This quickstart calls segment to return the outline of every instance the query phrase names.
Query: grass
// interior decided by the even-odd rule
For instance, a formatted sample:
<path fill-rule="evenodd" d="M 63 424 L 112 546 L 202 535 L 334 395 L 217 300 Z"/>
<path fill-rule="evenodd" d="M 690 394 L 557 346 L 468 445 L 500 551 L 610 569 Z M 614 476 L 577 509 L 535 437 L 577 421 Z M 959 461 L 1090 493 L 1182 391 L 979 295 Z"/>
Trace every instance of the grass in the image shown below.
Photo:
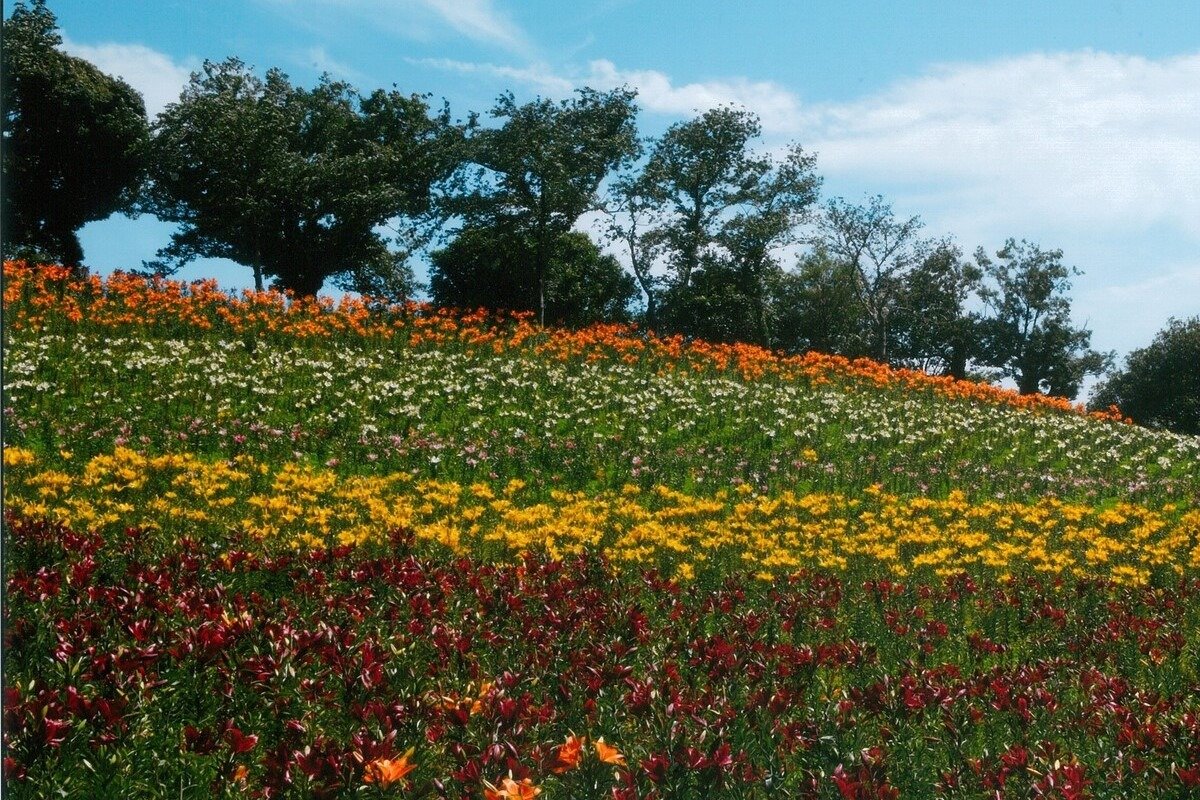
<path fill-rule="evenodd" d="M 814 354 L 790 357 L 751 348 L 664 339 L 627 327 L 540 331 L 526 320 L 347 302 L 339 307 L 129 278 L 77 279 L 60 269 L 5 265 L 5 789 L 17 797 L 307 796 L 544 797 L 1158 797 L 1200 792 L 1200 440 L 1145 430 L 1055 401 Z"/>

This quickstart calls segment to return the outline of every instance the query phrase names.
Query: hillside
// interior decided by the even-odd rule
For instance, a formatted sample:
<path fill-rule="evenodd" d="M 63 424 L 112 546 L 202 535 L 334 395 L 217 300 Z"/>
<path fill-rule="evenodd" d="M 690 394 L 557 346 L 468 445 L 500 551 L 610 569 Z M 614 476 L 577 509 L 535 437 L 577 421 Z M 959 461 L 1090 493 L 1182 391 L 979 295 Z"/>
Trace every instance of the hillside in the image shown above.
<path fill-rule="evenodd" d="M 831 566 L 863 552 L 905 571 L 917 555 L 947 575 L 976 562 L 1017 569 L 1011 526 L 1045 541 L 1038 569 L 1110 577 L 1114 568 L 1197 567 L 1187 548 L 1193 500 L 1200 495 L 1200 442 L 1087 415 L 1061 402 L 820 355 L 787 358 L 754 348 L 663 340 L 623 327 L 539 331 L 526 321 L 448 315 L 415 308 L 372 310 L 362 305 L 285 307 L 279 295 L 232 300 L 212 290 L 126 279 L 75 285 L 13 270 L 8 278 L 7 443 L 37 456 L 35 469 L 13 471 L 12 507 L 84 526 L 103 520 L 171 527 L 181 516 L 212 530 L 243 529 L 265 541 L 358 542 L 400 526 L 453 544 L 463 539 L 506 543 L 513 551 L 546 543 L 553 555 L 599 544 L 624 559 L 660 561 L 663 554 L 738 549 L 765 567 Z M 957 541 L 920 541 L 930 527 L 956 533 Z M 176 504 L 160 493 L 167 484 L 180 485 Z M 63 477 L 79 470 L 89 478 L 77 487 Z M 133 516 L 113 512 L 123 502 L 136 506 Z M 788 545 L 795 534 L 822 542 Z M 512 507 L 493 507 L 499 492 Z"/>
<path fill-rule="evenodd" d="M 81 796 L 141 796 L 249 788 L 263 796 L 384 792 L 447 797 L 617 796 L 987 796 L 1010 780 L 1019 796 L 1155 796 L 1200 785 L 1200 439 L 1150 431 L 1058 401 L 817 354 L 789 357 L 753 348 L 660 338 L 632 327 L 541 330 L 527 319 L 253 295 L 130 277 L 73 279 L 62 269 L 4 265 L 4 464 L 6 603 L 6 773 L 32 796 L 53 783 Z M 137 774 L 155 759 L 167 784 Z"/>

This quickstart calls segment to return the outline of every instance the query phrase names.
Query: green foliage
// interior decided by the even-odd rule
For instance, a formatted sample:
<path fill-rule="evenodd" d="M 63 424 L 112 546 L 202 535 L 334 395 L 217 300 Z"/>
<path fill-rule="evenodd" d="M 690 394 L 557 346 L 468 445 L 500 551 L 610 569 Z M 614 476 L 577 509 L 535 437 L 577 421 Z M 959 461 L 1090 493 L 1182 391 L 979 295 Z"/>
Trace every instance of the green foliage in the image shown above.
<path fill-rule="evenodd" d="M 726 260 L 708 257 L 702 260 L 703 267 L 692 274 L 690 285 L 686 288 L 677 284 L 667 286 L 661 297 L 665 311 L 666 329 L 713 342 L 751 342 L 758 343 L 762 341 L 762 318 L 773 313 L 765 304 L 767 299 L 766 289 L 759 291 L 760 285 L 746 281 L 733 264 Z"/>
<path fill-rule="evenodd" d="M 9 254 L 78 266 L 84 257 L 75 232 L 85 224 L 130 208 L 142 180 L 147 130 L 143 98 L 124 81 L 105 75 L 88 62 L 63 54 L 56 19 L 41 0 L 30 7 L 20 1 L 4 25 L 2 68 L 4 119 L 3 146 L 3 229 Z"/>
<path fill-rule="evenodd" d="M 1075 327 L 1070 320 L 1069 277 L 1080 272 L 1063 264 L 1061 250 L 1043 250 L 1034 244 L 1009 239 L 992 261 L 980 247 L 975 256 L 978 267 L 995 283 L 980 292 L 991 311 L 982 324 L 981 342 L 983 363 L 1014 379 L 1021 394 L 1044 392 L 1053 396 L 1074 397 L 1085 375 L 1102 373 L 1113 356 L 1089 349 L 1091 330 Z"/>
<path fill-rule="evenodd" d="M 718 241 L 722 249 L 717 258 L 715 274 L 708 276 L 708 280 L 719 277 L 727 292 L 740 301 L 722 306 L 726 318 L 741 327 L 736 340 L 768 346 L 775 344 L 778 309 L 771 303 L 774 288 L 783 272 L 775 255 L 780 247 L 796 242 L 796 227 L 808 218 L 808 209 L 816 200 L 820 180 L 814 175 L 815 157 L 807 154 L 798 146 L 793 146 L 779 163 L 766 161 L 768 168 L 746 191 L 742 205 L 732 210 L 732 216 L 721 228 Z M 746 312 L 731 314 L 737 305 L 746 306 Z"/>
<path fill-rule="evenodd" d="M 1124 368 L 1111 372 L 1092 394 L 1090 405 L 1094 409 L 1102 409 L 1114 404 L 1139 424 L 1185 434 L 1200 435 L 1200 316 L 1184 320 L 1172 319 L 1147 347 L 1134 350 L 1127 357 Z"/>
<path fill-rule="evenodd" d="M 468 159 L 476 168 L 459 173 L 456 195 L 449 200 L 445 210 L 462 218 L 467 229 L 493 228 L 501 236 L 515 236 L 525 243 L 530 261 L 534 303 L 523 297 L 511 307 L 537 309 L 543 322 L 551 318 L 551 264 L 562 238 L 582 215 L 598 205 L 597 189 L 608 174 L 637 155 L 639 148 L 635 123 L 634 91 L 624 88 L 603 92 L 584 87 L 572 99 L 556 103 L 542 98 L 519 106 L 511 93 L 500 97 L 490 116 L 503 122 L 498 128 L 480 130 L 469 140 Z M 514 276 L 506 280 L 512 287 L 529 285 L 522 277 Z M 559 312 L 565 317 L 586 316 L 588 312 L 580 309 Z M 461 260 L 459 266 L 466 266 L 471 260 Z M 465 285 L 456 278 L 453 283 Z"/>
<path fill-rule="evenodd" d="M 547 299 L 546 313 L 549 320 L 572 327 L 598 322 L 623 322 L 629 320 L 629 308 L 636 294 L 635 282 L 614 257 L 602 253 L 597 245 L 585 234 L 572 230 L 561 236 L 555 243 L 547 275 L 546 293 Z"/>
<path fill-rule="evenodd" d="M 769 168 L 763 160 L 754 158 L 749 151 L 749 143 L 762 134 L 758 118 L 750 112 L 732 108 L 713 108 L 693 120 L 672 125 L 654 145 L 641 177 L 647 196 L 662 208 L 664 221 L 657 235 L 664 243 L 672 271 L 672 284 L 686 291 L 690 285 L 692 274 L 700 269 L 704 252 L 717 238 L 722 213 L 745 198 L 749 189 Z"/>
<path fill-rule="evenodd" d="M 920 219 L 896 220 L 889 204 L 877 195 L 865 205 L 853 205 L 837 197 L 828 203 L 814 242 L 816 247 L 799 260 L 797 270 L 784 276 L 779 285 L 780 345 L 792 351 L 810 349 L 850 356 L 870 356 L 890 363 L 961 378 L 966 377 L 969 363 L 978 354 L 978 314 L 966 310 L 971 297 L 979 291 L 982 272 L 973 264 L 963 261 L 960 249 L 950 241 L 933 242 L 919 239 Z"/>
<path fill-rule="evenodd" d="M 961 249 L 949 242 L 942 242 L 936 246 L 905 276 L 893 328 L 897 339 L 894 352 L 902 363 L 936 374 L 946 374 L 961 379 L 968 375 L 968 363 L 978 355 L 979 313 L 966 311 L 968 300 L 981 289 L 982 272 L 976 264 L 963 260 Z"/>
<path fill-rule="evenodd" d="M 435 305 L 468 308 L 482 307 L 522 311 L 540 311 L 541 301 L 534 265 L 536 243 L 528 233 L 487 228 L 472 228 L 464 231 L 446 248 L 432 254 L 431 291 Z M 548 322 L 577 326 L 599 321 L 622 321 L 628 318 L 628 308 L 636 292 L 634 281 L 613 257 L 604 255 L 584 233 L 569 231 L 557 236 L 552 242 L 545 273 L 545 317 Z"/>
<path fill-rule="evenodd" d="M 777 286 L 775 301 L 780 313 L 778 343 L 783 349 L 793 352 L 816 351 L 853 357 L 866 355 L 870 350 L 863 310 L 858 299 L 855 274 L 851 266 L 830 256 L 823 248 L 818 247 L 799 260 L 796 270 L 783 274 Z"/>
<path fill-rule="evenodd" d="M 169 106 L 153 126 L 151 184 L 144 209 L 182 226 L 160 256 L 175 266 L 197 257 L 223 257 L 254 267 L 257 287 L 265 276 L 301 295 L 315 294 L 330 276 L 338 276 L 345 287 L 402 298 L 414 289 L 405 256 L 420 242 L 420 220 L 430 209 L 431 186 L 451 171 L 455 156 L 455 132 L 446 112 L 431 117 L 424 97 L 377 90 L 365 98 L 347 84 L 324 78 L 312 91 L 293 86 L 282 72 L 272 69 L 261 80 L 240 60 L 230 59 L 220 63 L 205 62 L 176 103 Z M 398 218 L 402 227 L 399 252 L 393 251 L 376 229 Z"/>
<path fill-rule="evenodd" d="M 867 333 L 869 345 L 868 355 L 886 363 L 893 358 L 892 347 L 896 335 L 895 318 L 910 273 L 925 260 L 931 248 L 931 244 L 917 237 L 923 225 L 917 216 L 904 220 L 897 219 L 890 205 L 880 196 L 874 196 L 864 205 L 854 205 L 840 198 L 831 199 L 824 209 L 817 241 L 829 255 L 849 267 Z"/>
<path fill-rule="evenodd" d="M 654 272 L 654 266 L 661 250 L 659 242 L 653 236 L 647 236 L 647 216 L 655 207 L 654 201 L 646 196 L 646 188 L 635 173 L 627 172 L 612 181 L 600 210 L 605 214 L 604 235 L 608 243 L 617 245 L 628 258 L 630 268 L 647 303 L 642 317 L 648 327 L 653 330 L 658 326 L 658 297 L 661 280 Z"/>
<path fill-rule="evenodd" d="M 639 281 L 648 296 L 647 306 L 668 330 L 725 341 L 743 341 L 766 345 L 775 344 L 778 310 L 772 302 L 773 288 L 783 273 L 775 255 L 780 248 L 795 241 L 796 226 L 807 219 L 808 209 L 815 202 L 820 182 L 814 172 L 815 158 L 794 144 L 779 161 L 752 153 L 750 143 L 762 134 L 757 116 L 744 110 L 722 107 L 709 110 L 694 120 L 673 125 L 653 146 L 642 174 L 614 186 L 614 206 L 623 210 L 622 221 L 610 227 L 610 234 L 627 244 L 635 262 L 635 272 L 646 273 L 645 260 L 661 256 L 669 269 L 666 278 L 655 283 L 639 275 Z M 639 235 L 636 219 L 640 210 L 654 218 Z"/>

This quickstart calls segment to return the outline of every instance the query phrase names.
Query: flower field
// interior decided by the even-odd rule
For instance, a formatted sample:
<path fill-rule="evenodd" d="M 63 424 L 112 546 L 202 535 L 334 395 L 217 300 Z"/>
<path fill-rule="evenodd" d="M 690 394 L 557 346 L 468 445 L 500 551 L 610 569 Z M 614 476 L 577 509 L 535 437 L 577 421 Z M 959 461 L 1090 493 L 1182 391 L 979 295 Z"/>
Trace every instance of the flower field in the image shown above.
<path fill-rule="evenodd" d="M 822 355 L 784 356 L 753 348 L 659 338 L 628 326 L 543 331 L 526 320 L 348 300 L 338 304 L 125 277 L 77 279 L 59 268 L 4 265 L 4 783 L 14 797 L 214 797 L 647 798 L 1200 797 L 1200 439 L 1145 430 L 1050 399 Z"/>

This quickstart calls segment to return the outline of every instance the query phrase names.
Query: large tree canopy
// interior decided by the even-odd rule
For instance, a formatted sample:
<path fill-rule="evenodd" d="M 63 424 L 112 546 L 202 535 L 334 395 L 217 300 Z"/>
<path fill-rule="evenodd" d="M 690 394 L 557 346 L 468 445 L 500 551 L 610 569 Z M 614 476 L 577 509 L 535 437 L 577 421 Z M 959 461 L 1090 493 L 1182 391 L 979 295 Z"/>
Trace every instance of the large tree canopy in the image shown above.
<path fill-rule="evenodd" d="M 610 193 L 608 234 L 629 253 L 634 271 L 647 298 L 648 323 L 673 331 L 720 340 L 775 344 L 777 310 L 771 299 L 782 271 L 776 257 L 779 249 L 795 240 L 795 232 L 815 201 L 820 181 L 814 172 L 815 158 L 794 144 L 779 159 L 756 153 L 750 147 L 762 132 L 757 116 L 741 108 L 717 107 L 692 120 L 673 125 L 653 143 L 642 173 L 614 182 Z M 656 260 L 664 263 L 665 275 L 655 276 L 650 271 Z"/>
<path fill-rule="evenodd" d="M 922 224 L 919 218 L 897 219 L 890 205 L 881 196 L 874 196 L 864 206 L 851 203 L 836 197 L 827 203 L 821 221 L 818 243 L 829 256 L 842 262 L 849 268 L 868 334 L 869 355 L 885 363 L 893 356 L 892 349 L 897 332 L 895 316 L 909 273 L 926 259 L 931 248 L 930 243 L 920 238 Z"/>
<path fill-rule="evenodd" d="M 769 168 L 769 162 L 750 153 L 749 145 L 762 133 L 758 118 L 749 111 L 719 106 L 694 119 L 673 125 L 654 143 L 641 179 L 647 196 L 659 207 L 662 221 L 657 234 L 664 243 L 672 273 L 670 283 L 682 292 L 690 287 L 693 274 L 701 268 L 706 251 L 716 240 L 726 212 L 743 201 Z"/>
<path fill-rule="evenodd" d="M 435 305 L 465 308 L 487 308 L 539 312 L 544 298 L 545 321 L 574 327 L 600 321 L 623 321 L 629 317 L 629 306 L 636 292 L 634 281 L 612 256 L 604 255 L 588 235 L 570 230 L 552 240 L 545 269 L 546 281 L 544 294 L 539 293 L 534 266 L 534 243 L 526 230 L 489 228 L 467 228 L 447 247 L 432 254 L 431 291 Z"/>
<path fill-rule="evenodd" d="M 1150 427 L 1167 429 L 1183 434 L 1200 435 L 1200 316 L 1185 320 L 1172 319 L 1147 347 L 1134 350 L 1127 357 L 1124 368 L 1113 372 L 1098 386 L 1091 397 L 1090 406 L 1095 410 L 1101 410 L 1115 404 L 1137 423 Z"/>
<path fill-rule="evenodd" d="M 968 309 L 968 301 L 981 291 L 983 274 L 978 265 L 964 258 L 960 248 L 949 241 L 942 241 L 929 248 L 922 260 L 905 275 L 898 299 L 896 312 L 891 326 L 895 341 L 891 349 L 895 360 L 908 366 L 961 379 L 968 377 L 968 365 L 979 356 L 980 313 Z"/>
<path fill-rule="evenodd" d="M 150 189 L 144 209 L 182 226 L 161 256 L 175 265 L 199 256 L 227 258 L 252 267 L 260 289 L 263 277 L 273 278 L 277 286 L 305 295 L 315 294 L 329 277 L 338 276 L 348 288 L 403 296 L 413 288 L 406 259 L 413 237 L 399 237 L 399 251 L 392 250 L 378 229 L 395 218 L 406 222 L 405 233 L 430 206 L 431 186 L 454 169 L 456 135 L 446 112 L 431 116 L 424 97 L 377 90 L 365 98 L 347 84 L 324 79 L 312 90 L 293 86 L 282 72 L 271 69 L 262 80 L 238 59 L 207 63 L 192 78 L 178 102 L 168 106 L 153 127 Z"/>
<path fill-rule="evenodd" d="M 1079 272 L 1062 263 L 1062 250 L 1043 250 L 1034 244 L 1009 239 L 993 261 L 981 247 L 976 253 L 977 265 L 993 283 L 980 291 L 991 312 L 981 323 L 982 362 L 1015 380 L 1022 394 L 1042 393 L 1071 398 L 1076 395 L 1085 376 L 1103 372 L 1112 357 L 1090 349 L 1091 330 L 1074 326 L 1070 319 L 1070 276 Z"/>
<path fill-rule="evenodd" d="M 638 154 L 635 92 L 624 88 L 601 92 L 585 87 L 569 100 L 558 102 L 542 99 L 519 105 L 511 94 L 501 96 L 490 114 L 501 126 L 481 129 L 471 138 L 468 153 L 474 168 L 459 173 L 458 194 L 447 209 L 464 220 L 467 231 L 489 228 L 516 236 L 529 250 L 531 281 L 514 280 L 513 286 L 526 286 L 531 296 L 512 301 L 514 307 L 535 309 L 544 322 L 548 318 L 548 288 L 552 278 L 549 269 L 563 237 L 581 216 L 598 205 L 597 190 L 609 173 Z"/>
<path fill-rule="evenodd" d="M 105 75 L 88 62 L 63 53 L 54 15 L 38 0 L 31 7 L 19 2 L 3 28 L 2 91 L 4 111 L 2 224 L 8 253 L 55 260 L 72 266 L 81 264 L 83 254 L 75 232 L 87 223 L 130 208 L 142 179 L 147 126 L 142 97 L 124 81 Z"/>
<path fill-rule="evenodd" d="M 775 302 L 778 308 L 778 346 L 790 352 L 816 351 L 854 357 L 866 356 L 870 351 L 868 330 L 857 290 L 857 278 L 852 267 L 842 260 L 833 258 L 822 247 L 818 246 L 798 259 L 796 269 L 783 273 L 776 287 Z"/>

